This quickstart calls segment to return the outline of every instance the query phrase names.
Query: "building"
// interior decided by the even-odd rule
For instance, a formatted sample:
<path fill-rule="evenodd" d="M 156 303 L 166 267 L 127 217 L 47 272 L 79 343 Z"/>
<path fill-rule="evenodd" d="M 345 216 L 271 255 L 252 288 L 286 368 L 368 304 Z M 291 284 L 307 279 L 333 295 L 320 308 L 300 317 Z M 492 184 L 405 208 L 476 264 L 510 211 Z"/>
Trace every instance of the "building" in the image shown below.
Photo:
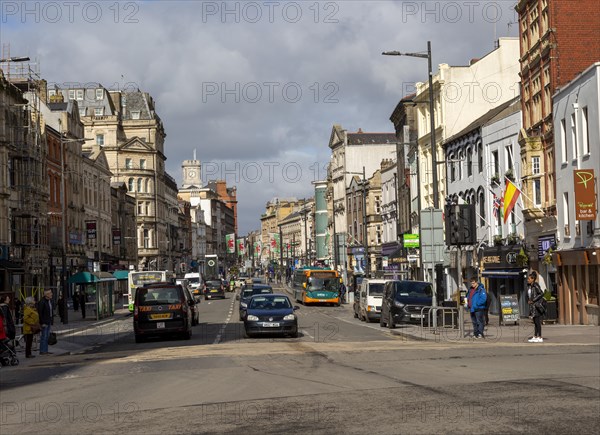
<path fill-rule="evenodd" d="M 531 268 L 536 269 L 550 286 L 555 282 L 556 265 L 539 260 L 538 245 L 552 243 L 557 234 L 557 204 L 555 168 L 557 164 L 552 111 L 553 107 L 552 98 L 557 89 L 565 85 L 579 73 L 600 59 L 600 10 L 595 0 L 584 0 L 575 2 L 552 0 L 520 0 L 515 7 L 519 21 L 521 90 L 523 126 L 519 141 L 521 149 L 522 185 L 525 194 L 524 211 L 527 253 Z M 534 201 L 538 184 L 541 203 L 535 206 Z"/>
<path fill-rule="evenodd" d="M 556 244 L 551 239 L 539 249 L 540 262 L 552 262 L 551 254 L 554 249 L 553 259 L 557 269 L 556 279 L 559 321 L 566 324 L 599 324 L 600 248 L 600 216 L 597 212 L 599 187 L 600 157 L 600 62 L 596 62 L 563 86 L 553 96 L 553 111 L 556 166 L 556 199 L 557 219 Z"/>

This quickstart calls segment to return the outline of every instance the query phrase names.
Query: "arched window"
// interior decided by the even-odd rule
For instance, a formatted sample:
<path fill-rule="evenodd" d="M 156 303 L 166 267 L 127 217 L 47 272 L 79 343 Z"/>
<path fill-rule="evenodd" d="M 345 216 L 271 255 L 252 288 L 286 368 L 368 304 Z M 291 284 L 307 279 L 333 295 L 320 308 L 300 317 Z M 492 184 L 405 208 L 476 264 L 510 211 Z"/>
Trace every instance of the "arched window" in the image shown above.
<path fill-rule="evenodd" d="M 485 224 L 485 201 L 484 192 L 480 190 L 479 195 L 479 209 L 480 221 L 480 225 L 482 228 Z"/>
<path fill-rule="evenodd" d="M 454 161 L 454 154 L 450 154 L 449 156 L 450 164 L 450 181 L 452 182 L 456 181 L 456 163 L 452 162 L 453 159 Z"/>
<path fill-rule="evenodd" d="M 477 148 L 478 150 L 478 172 L 481 173 L 483 172 L 483 147 L 481 142 L 478 142 Z"/>
<path fill-rule="evenodd" d="M 467 176 L 469 177 L 473 175 L 472 163 L 472 151 L 471 149 L 467 149 Z"/>
<path fill-rule="evenodd" d="M 150 180 L 148 177 L 145 181 L 145 190 L 143 190 L 147 193 L 152 193 L 150 187 Z"/>
<path fill-rule="evenodd" d="M 133 178 L 129 178 L 128 181 L 128 191 L 130 192 L 134 192 L 134 180 Z"/>
<path fill-rule="evenodd" d="M 137 181 L 137 191 L 139 192 L 143 192 L 142 188 L 142 184 L 143 180 L 142 178 L 138 178 Z"/>

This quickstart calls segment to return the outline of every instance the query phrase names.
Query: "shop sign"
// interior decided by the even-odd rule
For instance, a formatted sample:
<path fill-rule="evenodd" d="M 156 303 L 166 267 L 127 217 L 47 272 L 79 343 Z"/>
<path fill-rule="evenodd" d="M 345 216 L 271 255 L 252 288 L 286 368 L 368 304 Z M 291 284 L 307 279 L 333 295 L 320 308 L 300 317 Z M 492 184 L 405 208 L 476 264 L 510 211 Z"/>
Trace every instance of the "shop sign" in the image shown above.
<path fill-rule="evenodd" d="M 499 246 L 485 249 L 483 253 L 482 261 L 483 263 L 484 269 L 505 269 L 518 268 L 517 263 L 517 257 L 520 251 L 520 246 Z"/>
<path fill-rule="evenodd" d="M 547 253 L 549 249 L 555 247 L 556 243 L 555 235 L 547 235 L 538 237 L 538 258 L 543 259 Z"/>
<path fill-rule="evenodd" d="M 96 221 L 86 221 L 86 226 L 87 236 L 87 240 L 96 239 Z"/>
<path fill-rule="evenodd" d="M 420 247 L 420 243 L 419 234 L 403 234 L 403 244 L 405 248 L 418 248 Z"/>
<path fill-rule="evenodd" d="M 596 220 L 596 203 L 595 182 L 594 169 L 578 169 L 574 171 L 575 212 L 576 214 L 575 220 Z"/>

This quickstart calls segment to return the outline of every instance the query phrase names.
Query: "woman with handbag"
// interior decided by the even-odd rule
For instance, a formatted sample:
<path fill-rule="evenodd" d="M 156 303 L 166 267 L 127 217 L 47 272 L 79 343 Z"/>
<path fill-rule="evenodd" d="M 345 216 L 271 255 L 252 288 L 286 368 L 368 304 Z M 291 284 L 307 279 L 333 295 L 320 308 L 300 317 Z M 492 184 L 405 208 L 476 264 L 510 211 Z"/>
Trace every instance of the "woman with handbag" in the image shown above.
<path fill-rule="evenodd" d="M 546 309 L 544 295 L 544 293 L 537 282 L 537 272 L 533 271 L 528 275 L 528 293 L 529 297 L 530 313 L 533 318 L 534 324 L 534 335 L 527 341 L 529 342 L 538 343 L 543 342 L 541 327 L 542 323 L 542 319 L 545 313 Z"/>
<path fill-rule="evenodd" d="M 42 330 L 39 321 L 39 315 L 36 309 L 36 304 L 33 297 L 27 297 L 25 300 L 25 304 L 23 322 L 23 333 L 25 338 L 26 348 L 25 350 L 26 358 L 31 358 L 35 357 L 31 353 L 33 339 L 33 335 L 38 333 Z"/>

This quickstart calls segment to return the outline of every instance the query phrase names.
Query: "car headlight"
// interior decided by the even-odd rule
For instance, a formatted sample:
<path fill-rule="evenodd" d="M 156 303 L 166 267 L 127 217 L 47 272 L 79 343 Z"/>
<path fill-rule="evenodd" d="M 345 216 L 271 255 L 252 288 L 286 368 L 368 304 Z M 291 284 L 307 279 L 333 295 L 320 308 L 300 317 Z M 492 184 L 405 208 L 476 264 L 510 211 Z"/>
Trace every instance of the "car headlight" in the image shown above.
<path fill-rule="evenodd" d="M 294 314 L 289 314 L 285 316 L 284 315 L 283 320 L 287 321 L 296 319 Z"/>
<path fill-rule="evenodd" d="M 376 310 L 375 306 L 368 305 L 370 306 L 367 307 L 367 311 L 376 311 Z"/>
<path fill-rule="evenodd" d="M 402 303 L 397 301 L 394 301 L 394 306 L 398 308 L 402 308 L 406 305 Z"/>
<path fill-rule="evenodd" d="M 247 303 L 245 302 L 241 302 L 240 305 L 241 308 L 247 308 Z"/>
<path fill-rule="evenodd" d="M 256 316 L 252 315 L 247 315 L 246 320 L 251 321 L 257 321 L 260 319 Z"/>

